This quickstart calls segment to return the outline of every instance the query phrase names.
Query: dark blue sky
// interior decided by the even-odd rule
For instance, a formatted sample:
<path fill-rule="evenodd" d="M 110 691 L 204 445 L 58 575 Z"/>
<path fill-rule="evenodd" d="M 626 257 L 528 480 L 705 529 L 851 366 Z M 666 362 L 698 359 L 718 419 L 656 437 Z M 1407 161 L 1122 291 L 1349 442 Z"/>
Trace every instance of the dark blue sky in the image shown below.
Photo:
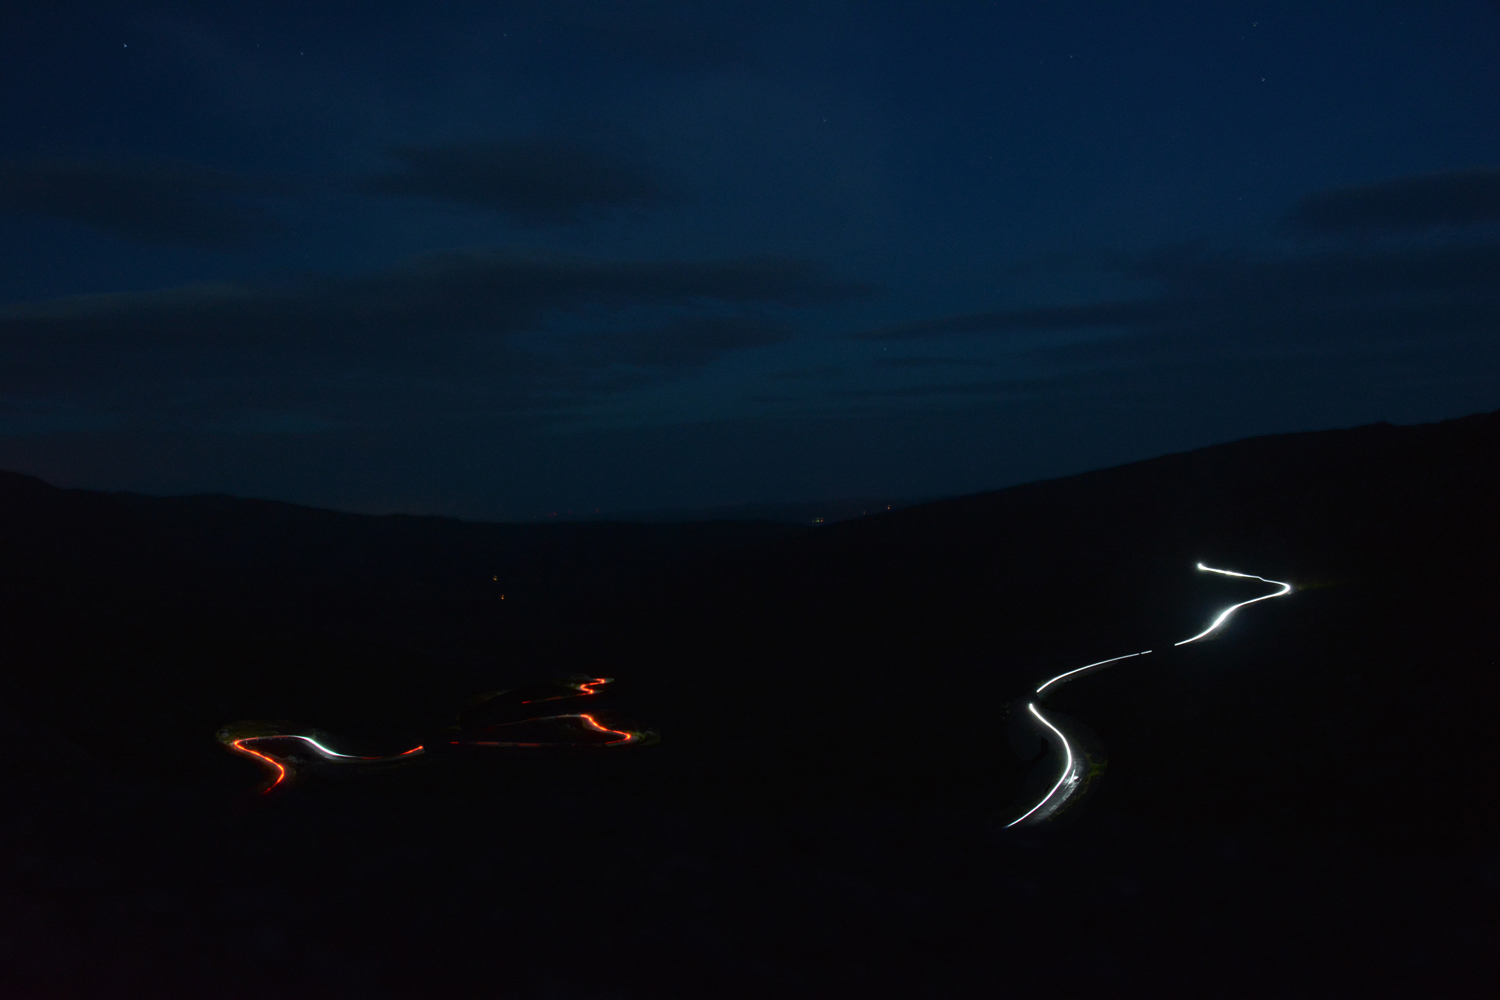
<path fill-rule="evenodd" d="M 855 496 L 923 497 L 981 490 L 1266 432 L 1436 419 L 1500 407 L 1500 9 L 1494 3 L 946 3 L 537 0 L 509 3 L 75 3 L 8 3 L 0 48 L 0 465 L 66 485 L 165 492 L 230 492 L 370 511 L 406 510 L 488 518 Z"/>

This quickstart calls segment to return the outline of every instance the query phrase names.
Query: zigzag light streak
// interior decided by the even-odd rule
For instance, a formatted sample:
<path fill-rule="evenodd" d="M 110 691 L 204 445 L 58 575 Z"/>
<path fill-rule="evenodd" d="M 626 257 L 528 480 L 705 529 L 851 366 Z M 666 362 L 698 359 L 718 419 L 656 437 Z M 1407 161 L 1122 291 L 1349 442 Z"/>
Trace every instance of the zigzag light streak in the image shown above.
<path fill-rule="evenodd" d="M 1026 812 L 1006 825 L 1006 829 L 1016 826 L 1034 815 L 1046 805 L 1074 777 L 1075 754 L 1073 748 L 1059 728 L 1042 715 L 1035 702 L 1027 704 L 1028 711 L 1054 734 L 1065 756 L 1065 763 L 1061 776 L 1044 797 Z M 1204 631 L 1188 639 L 1175 643 L 1173 647 L 1184 645 L 1205 638 L 1223 625 L 1235 611 L 1251 604 L 1288 594 L 1293 590 L 1291 584 L 1254 575 L 1210 567 L 1200 563 L 1196 564 L 1197 570 L 1240 578 L 1258 580 L 1282 588 L 1275 592 L 1233 605 L 1221 612 Z M 1150 654 L 1151 649 L 1092 663 L 1060 674 L 1046 681 L 1034 690 L 1039 697 L 1050 687 L 1076 675 L 1120 661 Z"/>
<path fill-rule="evenodd" d="M 1292 584 L 1271 580 L 1263 577 L 1214 568 L 1198 563 L 1196 569 L 1228 576 L 1249 579 L 1254 579 L 1281 587 L 1279 591 L 1233 605 L 1220 613 L 1205 631 L 1173 645 L 1180 646 L 1203 639 L 1223 625 L 1234 612 L 1241 608 L 1257 602 L 1285 595 L 1292 591 Z"/>

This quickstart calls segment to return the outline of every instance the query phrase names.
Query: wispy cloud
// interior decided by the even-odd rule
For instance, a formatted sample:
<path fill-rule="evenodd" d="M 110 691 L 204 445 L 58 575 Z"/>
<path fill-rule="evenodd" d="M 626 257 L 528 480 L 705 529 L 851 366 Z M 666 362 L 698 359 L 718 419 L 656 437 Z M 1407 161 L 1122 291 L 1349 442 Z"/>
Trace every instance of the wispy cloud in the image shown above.
<path fill-rule="evenodd" d="M 272 214 L 238 197 L 265 191 L 266 184 L 204 168 L 158 161 L 102 161 L 49 159 L 0 161 L 0 209 L 46 216 L 84 225 L 115 236 L 144 242 L 219 247 L 234 247 L 281 229 Z"/>
<path fill-rule="evenodd" d="M 505 213 L 517 224 L 530 227 L 578 223 L 594 215 L 624 206 L 658 204 L 667 198 L 664 188 L 637 165 L 568 139 L 515 139 L 498 142 L 433 146 L 411 146 L 394 149 L 391 155 L 402 163 L 402 171 L 370 179 L 369 187 L 380 193 L 437 199 Z"/>
<path fill-rule="evenodd" d="M 1331 239 L 1258 250 L 1216 249 L 1203 242 L 1174 245 L 1131 257 L 1108 258 L 1108 270 L 1141 286 L 1141 295 L 1074 304 L 980 311 L 932 317 L 856 332 L 852 339 L 931 350 L 940 343 L 963 353 L 984 353 L 987 340 L 1002 352 L 1005 362 L 988 361 L 1057 396 L 1088 386 L 1091 391 L 1182 391 L 1182 381 L 1278 385 L 1314 356 L 1321 371 L 1350 365 L 1364 379 L 1399 380 L 1401 371 L 1414 365 L 1432 369 L 1427 378 L 1458 379 L 1459 358 L 1491 356 L 1500 345 L 1500 245 L 1490 224 L 1500 219 L 1500 171 L 1475 170 L 1321 193 L 1301 200 L 1286 216 L 1288 226 Z M 868 370 L 886 384 L 852 391 L 859 398 L 939 400 L 1010 394 L 1019 384 L 1004 378 L 989 382 L 943 380 L 942 368 L 963 362 L 925 355 L 870 359 Z M 903 385 L 890 378 L 901 374 L 927 384 Z"/>
<path fill-rule="evenodd" d="M 1050 380 L 1027 378 L 1015 379 L 890 387 L 884 388 L 842 390 L 832 394 L 840 398 L 866 400 L 907 400 L 964 397 L 1028 396 L 1035 394 L 1036 390 L 1052 387 Z"/>
<path fill-rule="evenodd" d="M 1282 222 L 1293 231 L 1320 236 L 1376 233 L 1382 231 L 1415 231 L 1500 221 L 1500 169 L 1482 168 L 1401 178 L 1375 184 L 1342 188 L 1312 194 L 1295 204 L 1285 215 Z"/>
<path fill-rule="evenodd" d="M 1084 327 L 1135 326 L 1167 319 L 1171 309 L 1170 304 L 1156 301 L 1125 301 L 1076 306 L 1049 307 L 996 311 L 949 316 L 900 324 L 859 333 L 860 340 L 907 340 L 976 333 L 999 333 L 1011 331 L 1060 330 Z"/>
<path fill-rule="evenodd" d="M 1005 310 L 940 317 L 855 334 L 873 340 L 922 340 L 955 335 L 986 335 L 1095 329 L 1138 336 L 1169 334 L 1246 342 L 1337 342 L 1349 344 L 1394 338 L 1421 341 L 1453 334 L 1500 331 L 1500 244 L 1466 243 L 1453 245 L 1339 249 L 1323 253 L 1276 257 L 1217 252 L 1198 244 L 1170 248 L 1135 260 L 1127 268 L 1128 275 L 1158 285 L 1154 297 L 1070 306 Z M 1059 350 L 1077 346 L 1071 342 L 1058 342 Z"/>
<path fill-rule="evenodd" d="M 957 358 L 922 356 L 904 356 L 876 359 L 871 363 L 878 368 L 903 369 L 962 368 L 993 368 L 1000 363 L 992 359 L 970 358 Z"/>
<path fill-rule="evenodd" d="M 234 412 L 253 413 L 261 424 L 289 408 L 311 419 L 422 419 L 443 413 L 546 410 L 700 369 L 727 352 L 778 343 L 790 334 L 763 310 L 832 303 L 865 293 L 863 286 L 832 277 L 805 263 L 772 258 L 708 262 L 644 262 L 554 258 L 473 251 L 428 256 L 382 272 L 359 276 L 310 278 L 290 286 L 203 285 L 142 294 L 81 297 L 0 308 L 0 353 L 6 361 L 0 392 L 37 397 L 92 398 L 142 416 L 176 413 L 185 421 Z"/>

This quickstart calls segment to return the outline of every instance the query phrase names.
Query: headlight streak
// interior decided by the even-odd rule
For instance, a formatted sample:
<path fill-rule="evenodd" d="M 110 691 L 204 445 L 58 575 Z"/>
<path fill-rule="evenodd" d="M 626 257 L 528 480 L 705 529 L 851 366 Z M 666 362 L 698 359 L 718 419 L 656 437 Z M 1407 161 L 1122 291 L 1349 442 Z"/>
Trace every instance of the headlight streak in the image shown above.
<path fill-rule="evenodd" d="M 1076 782 L 1076 777 L 1073 772 L 1075 759 L 1071 746 L 1060 730 L 1041 714 L 1035 703 L 1029 703 L 1027 707 L 1029 712 L 1044 725 L 1055 734 L 1065 755 L 1066 761 L 1061 775 L 1056 783 L 1040 801 L 1024 814 L 1006 825 L 1007 829 L 1023 822 L 1045 806 L 1064 785 Z"/>
<path fill-rule="evenodd" d="M 313 738 L 301 735 L 283 735 L 271 737 L 260 737 L 264 739 L 295 739 L 300 740 L 312 746 L 321 756 L 331 760 L 339 759 L 348 760 L 373 761 L 385 761 L 398 759 L 423 752 L 424 747 L 420 745 L 412 749 L 399 754 L 392 755 L 364 756 L 339 753 L 326 747 Z"/>
<path fill-rule="evenodd" d="M 1195 636 L 1174 644 L 1180 646 L 1203 639 L 1221 626 L 1237 610 L 1248 605 L 1290 593 L 1293 589 L 1291 584 L 1258 576 L 1209 567 L 1201 563 L 1196 564 L 1198 570 L 1234 577 L 1257 580 L 1280 587 L 1279 591 L 1236 604 L 1226 609 L 1217 616 L 1207 629 Z"/>
<path fill-rule="evenodd" d="M 1061 775 L 1047 793 L 1025 813 L 1005 825 L 1007 829 L 1016 826 L 1036 815 L 1066 787 L 1070 789 L 1078 784 L 1078 776 L 1075 772 L 1079 757 L 1062 731 L 1042 714 L 1036 702 L 1028 702 L 1027 711 L 1052 733 L 1063 753 L 1065 762 Z M 1200 562 L 1195 565 L 1198 570 L 1233 577 L 1257 580 L 1281 588 L 1274 592 L 1233 605 L 1221 612 L 1204 631 L 1188 639 L 1173 644 L 1175 648 L 1205 638 L 1223 625 L 1235 611 L 1248 605 L 1291 593 L 1293 588 L 1290 583 L 1272 580 L 1256 575 L 1210 567 Z M 1048 688 L 1088 671 L 1121 661 L 1151 654 L 1151 649 L 1100 661 L 1067 671 L 1049 679 L 1034 690 L 1039 699 Z M 1037 819 L 1038 823 L 1061 810 L 1066 800 L 1066 795 Z"/>
<path fill-rule="evenodd" d="M 1150 649 L 1138 653 L 1128 654 L 1083 666 L 1056 676 L 1045 682 L 1036 689 L 1035 694 L 1040 695 L 1049 687 L 1065 679 L 1097 667 L 1100 667 L 1123 660 L 1150 654 Z"/>

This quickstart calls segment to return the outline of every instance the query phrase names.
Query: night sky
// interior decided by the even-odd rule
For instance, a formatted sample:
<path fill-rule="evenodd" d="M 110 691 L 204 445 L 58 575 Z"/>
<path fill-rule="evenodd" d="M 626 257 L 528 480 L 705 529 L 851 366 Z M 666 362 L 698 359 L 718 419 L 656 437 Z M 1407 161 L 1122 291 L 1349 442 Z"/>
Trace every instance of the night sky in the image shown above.
<path fill-rule="evenodd" d="M 1500 6 L 1489 2 L 1075 3 L 491 0 L 481 3 L 12 3 L 0 18 L 0 465 L 62 485 L 159 493 L 226 492 L 373 512 L 406 511 L 491 519 L 848 497 L 923 498 L 995 488 L 1262 433 L 1445 418 L 1500 407 Z"/>

